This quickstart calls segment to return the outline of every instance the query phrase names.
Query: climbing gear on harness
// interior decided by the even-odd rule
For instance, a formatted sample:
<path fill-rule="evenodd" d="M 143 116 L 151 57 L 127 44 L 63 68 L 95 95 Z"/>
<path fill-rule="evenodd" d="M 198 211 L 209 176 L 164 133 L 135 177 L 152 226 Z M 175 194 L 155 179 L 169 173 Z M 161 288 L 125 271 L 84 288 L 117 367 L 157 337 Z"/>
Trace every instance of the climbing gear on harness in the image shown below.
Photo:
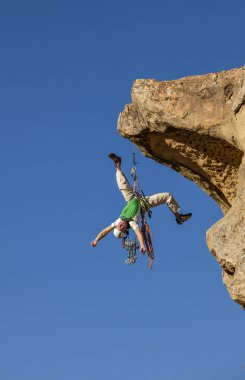
<path fill-rule="evenodd" d="M 126 238 L 123 238 L 122 245 L 123 243 L 123 248 L 125 248 L 128 252 L 128 257 L 124 262 L 129 265 L 135 264 L 137 259 L 137 255 L 136 251 L 139 247 L 136 243 L 136 241 L 134 240 L 126 241 Z"/>
<path fill-rule="evenodd" d="M 146 213 L 147 213 L 149 218 L 153 217 L 152 216 L 151 206 L 150 204 L 144 196 L 140 198 L 141 211 L 143 208 L 145 214 Z"/>

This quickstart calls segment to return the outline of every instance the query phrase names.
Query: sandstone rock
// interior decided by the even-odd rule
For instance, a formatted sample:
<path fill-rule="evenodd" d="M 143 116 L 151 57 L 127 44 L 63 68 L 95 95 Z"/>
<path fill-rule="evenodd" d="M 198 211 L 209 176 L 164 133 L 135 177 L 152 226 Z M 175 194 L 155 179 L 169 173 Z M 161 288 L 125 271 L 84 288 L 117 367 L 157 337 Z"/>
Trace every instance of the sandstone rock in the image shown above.
<path fill-rule="evenodd" d="M 231 296 L 236 301 L 245 307 L 245 160 L 243 156 L 245 145 L 245 67 L 237 69 L 204 75 L 182 78 L 178 80 L 159 82 L 153 79 L 149 80 L 138 79 L 134 82 L 132 90 L 132 104 L 127 105 L 119 117 L 118 128 L 120 134 L 134 142 L 146 156 L 172 168 L 196 183 L 210 195 L 220 206 L 225 214 L 223 218 L 207 231 L 207 243 L 210 250 L 216 258 L 223 270 L 223 280 L 226 285 Z"/>

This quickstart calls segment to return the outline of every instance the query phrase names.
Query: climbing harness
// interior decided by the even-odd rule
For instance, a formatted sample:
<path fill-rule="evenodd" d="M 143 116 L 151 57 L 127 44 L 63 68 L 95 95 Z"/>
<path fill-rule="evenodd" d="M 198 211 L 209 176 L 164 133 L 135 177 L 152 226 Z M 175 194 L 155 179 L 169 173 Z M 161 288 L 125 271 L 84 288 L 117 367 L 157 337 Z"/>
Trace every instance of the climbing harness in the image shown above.
<path fill-rule="evenodd" d="M 152 213 L 150 209 L 150 205 L 145 196 L 143 191 L 141 190 L 137 173 L 137 164 L 134 152 L 132 154 L 133 162 L 133 166 L 131 170 L 131 175 L 133 179 L 133 190 L 135 198 L 139 199 L 140 203 L 141 211 L 141 231 L 146 248 L 148 255 L 149 266 L 152 270 L 152 264 L 154 257 L 154 251 L 152 243 L 152 236 L 150 228 L 146 220 L 146 214 L 148 214 L 148 217 L 151 218 Z M 124 248 L 128 251 L 128 259 L 124 262 L 130 265 L 135 263 L 137 259 L 137 255 L 136 251 L 139 247 L 137 245 L 135 240 L 127 240 L 128 236 L 124 238 L 122 243 Z"/>

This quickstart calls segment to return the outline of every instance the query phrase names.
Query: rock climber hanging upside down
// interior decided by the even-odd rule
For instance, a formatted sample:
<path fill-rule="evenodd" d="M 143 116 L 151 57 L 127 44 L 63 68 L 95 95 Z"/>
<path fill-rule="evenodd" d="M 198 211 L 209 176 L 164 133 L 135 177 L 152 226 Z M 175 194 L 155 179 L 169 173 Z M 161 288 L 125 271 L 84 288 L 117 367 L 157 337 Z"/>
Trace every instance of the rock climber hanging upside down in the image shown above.
<path fill-rule="evenodd" d="M 140 248 L 140 252 L 144 254 L 146 250 L 143 237 L 139 225 L 139 220 L 141 208 L 140 201 L 135 196 L 133 189 L 121 169 L 121 158 L 112 152 L 109 157 L 114 162 L 116 169 L 116 178 L 119 189 L 127 203 L 117 220 L 109 226 L 102 230 L 98 235 L 91 243 L 91 247 L 96 247 L 99 241 L 106 236 L 109 232 L 113 231 L 114 236 L 117 238 L 124 238 L 127 234 L 129 228 L 133 229 L 139 242 Z M 144 196 L 150 208 L 152 208 L 166 203 L 171 212 L 174 214 L 177 223 L 180 225 L 189 220 L 193 214 L 189 213 L 185 214 L 180 213 L 180 206 L 174 198 L 172 194 L 166 192 L 164 193 L 160 193 L 149 196 Z"/>

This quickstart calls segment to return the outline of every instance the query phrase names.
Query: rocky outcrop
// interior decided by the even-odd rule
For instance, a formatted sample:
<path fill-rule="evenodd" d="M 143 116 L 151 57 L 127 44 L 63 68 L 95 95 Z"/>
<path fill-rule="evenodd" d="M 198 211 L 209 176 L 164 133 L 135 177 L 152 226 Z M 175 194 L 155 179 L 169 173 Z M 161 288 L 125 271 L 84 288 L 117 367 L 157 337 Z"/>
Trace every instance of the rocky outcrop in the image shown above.
<path fill-rule="evenodd" d="M 231 296 L 236 301 L 245 307 L 245 161 L 243 157 L 245 146 L 245 67 L 242 68 L 199 76 L 186 77 L 177 80 L 160 82 L 140 79 L 135 81 L 132 88 L 132 104 L 127 105 L 119 117 L 118 128 L 120 134 L 134 142 L 145 155 L 177 171 L 187 178 L 193 181 L 210 195 L 220 205 L 225 216 L 207 231 L 207 243 L 210 250 L 216 258 L 223 270 L 223 280 L 226 285 Z"/>

